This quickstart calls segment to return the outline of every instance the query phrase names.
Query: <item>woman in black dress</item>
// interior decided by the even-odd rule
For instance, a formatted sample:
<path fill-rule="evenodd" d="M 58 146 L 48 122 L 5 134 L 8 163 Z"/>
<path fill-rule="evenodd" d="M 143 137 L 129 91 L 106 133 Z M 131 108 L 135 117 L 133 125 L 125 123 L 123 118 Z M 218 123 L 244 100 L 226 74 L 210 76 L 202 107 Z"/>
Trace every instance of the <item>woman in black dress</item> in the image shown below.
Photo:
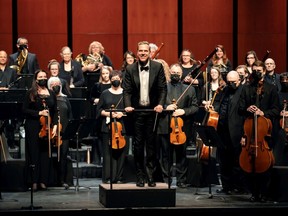
<path fill-rule="evenodd" d="M 51 160 L 51 147 L 49 144 L 49 138 L 53 138 L 56 134 L 57 128 L 57 101 L 55 93 L 47 88 L 47 75 L 46 71 L 42 70 L 37 70 L 34 75 L 34 76 L 31 88 L 26 93 L 23 104 L 23 112 L 25 116 L 25 121 L 24 125 L 25 129 L 26 160 L 27 164 L 30 168 L 31 172 L 31 180 L 33 184 L 32 188 L 35 192 L 38 188 L 46 191 L 46 186 L 49 181 L 49 167 Z M 50 126 L 46 127 L 49 122 L 51 123 Z M 50 121 L 47 120 L 50 116 Z M 49 135 L 49 131 L 51 132 Z"/>

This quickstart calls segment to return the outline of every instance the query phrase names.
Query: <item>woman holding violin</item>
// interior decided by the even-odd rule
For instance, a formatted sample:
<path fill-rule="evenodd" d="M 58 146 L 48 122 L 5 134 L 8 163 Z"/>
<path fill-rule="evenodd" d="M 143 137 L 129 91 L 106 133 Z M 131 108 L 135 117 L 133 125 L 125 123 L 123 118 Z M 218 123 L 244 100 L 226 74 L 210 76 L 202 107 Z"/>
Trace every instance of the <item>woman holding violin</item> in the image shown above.
<path fill-rule="evenodd" d="M 25 124 L 24 122 L 25 132 L 26 160 L 29 172 L 31 170 L 31 180 L 32 188 L 35 192 L 38 188 L 45 191 L 47 189 L 46 185 L 49 183 L 50 157 L 51 150 L 49 144 L 49 140 L 55 136 L 56 136 L 57 126 L 57 101 L 55 93 L 47 88 L 47 72 L 40 69 L 35 72 L 33 79 L 31 88 L 27 92 L 24 99 L 22 111 L 25 116 Z M 48 120 L 45 122 L 41 121 L 43 118 Z"/>
<path fill-rule="evenodd" d="M 70 102 L 67 96 L 68 95 L 63 94 L 62 91 L 62 86 L 61 81 L 59 77 L 50 77 L 48 80 L 48 88 L 54 92 L 56 94 L 57 98 L 57 104 L 58 110 L 57 114 L 58 120 L 57 124 L 58 126 L 57 130 L 57 134 L 52 140 L 52 144 L 54 148 L 55 148 L 57 152 L 59 165 L 58 170 L 58 179 L 60 186 L 65 187 L 63 188 L 68 189 L 69 187 L 67 176 L 67 158 L 69 150 L 69 139 L 63 139 L 62 136 L 65 132 L 70 119 L 73 119 L 72 110 Z"/>
<path fill-rule="evenodd" d="M 109 78 L 111 82 L 111 87 L 105 90 L 101 93 L 99 101 L 97 107 L 97 114 L 96 118 L 101 122 L 101 130 L 102 136 L 101 136 L 103 148 L 103 157 L 102 180 L 103 183 L 121 183 L 123 180 L 123 176 L 125 157 L 127 152 L 127 148 L 125 136 L 125 127 L 123 119 L 124 114 L 123 112 L 115 111 L 108 112 L 107 109 L 124 109 L 123 100 L 123 90 L 121 86 L 122 78 L 122 71 L 114 70 L 110 73 Z"/>
<path fill-rule="evenodd" d="M 246 117 L 244 124 L 244 133 L 242 139 L 241 138 L 242 151 L 240 155 L 240 166 L 247 174 L 250 188 L 252 195 L 249 200 L 253 202 L 257 201 L 264 202 L 267 200 L 272 168 L 274 164 L 274 157 L 272 153 L 272 148 L 275 143 L 273 143 L 273 136 L 276 136 L 271 131 L 275 124 L 279 124 L 279 122 L 275 121 L 278 117 L 281 110 L 279 104 L 279 97 L 276 86 L 268 83 L 263 79 L 266 72 L 264 63 L 258 60 L 253 63 L 252 67 L 251 82 L 243 87 L 242 93 L 240 98 L 239 107 L 240 114 Z"/>
<path fill-rule="evenodd" d="M 181 66 L 177 63 L 170 66 L 170 81 L 167 85 L 167 97 L 164 106 L 167 109 L 172 111 L 159 114 L 159 123 L 157 131 L 160 148 L 159 156 L 162 169 L 162 174 L 165 182 L 171 183 L 171 170 L 174 159 L 174 155 L 175 153 L 176 171 L 176 178 L 177 182 L 176 185 L 181 188 L 185 188 L 187 185 L 187 166 L 186 149 L 188 140 L 186 136 L 191 133 L 191 128 L 193 124 L 192 117 L 197 113 L 198 109 L 197 98 L 194 86 L 184 84 L 181 82 L 182 70 Z"/>

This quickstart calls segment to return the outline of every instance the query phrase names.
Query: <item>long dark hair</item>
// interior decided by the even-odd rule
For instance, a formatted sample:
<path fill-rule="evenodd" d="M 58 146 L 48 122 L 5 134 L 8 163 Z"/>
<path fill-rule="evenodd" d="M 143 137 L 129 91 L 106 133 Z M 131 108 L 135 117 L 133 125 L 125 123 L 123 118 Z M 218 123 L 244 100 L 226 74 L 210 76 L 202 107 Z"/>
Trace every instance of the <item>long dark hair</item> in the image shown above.
<path fill-rule="evenodd" d="M 30 90 L 31 90 L 30 93 L 29 98 L 30 96 L 31 101 L 33 101 L 34 102 L 38 93 L 38 85 L 36 81 L 37 79 L 38 74 L 41 72 L 47 73 L 46 74 L 46 76 L 48 76 L 47 72 L 45 70 L 39 69 L 35 71 L 33 78 L 32 84 Z"/>

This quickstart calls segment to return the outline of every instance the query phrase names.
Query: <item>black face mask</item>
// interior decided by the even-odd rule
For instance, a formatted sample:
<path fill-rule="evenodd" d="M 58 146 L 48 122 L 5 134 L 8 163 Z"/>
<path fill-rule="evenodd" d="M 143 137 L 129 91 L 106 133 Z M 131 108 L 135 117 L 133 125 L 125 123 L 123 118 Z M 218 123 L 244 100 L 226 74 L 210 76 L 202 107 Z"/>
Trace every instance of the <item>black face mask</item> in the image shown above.
<path fill-rule="evenodd" d="M 234 83 L 228 83 L 229 90 L 231 91 L 235 91 L 237 88 L 237 87 L 236 83 L 232 82 Z"/>
<path fill-rule="evenodd" d="M 244 75 L 239 75 L 241 82 L 245 79 Z"/>
<path fill-rule="evenodd" d="M 259 81 L 262 79 L 262 73 L 254 70 L 253 71 L 251 75 L 254 81 L 258 82 Z"/>
<path fill-rule="evenodd" d="M 281 92 L 288 92 L 288 82 L 281 82 Z"/>
<path fill-rule="evenodd" d="M 171 74 L 170 79 L 171 79 L 171 83 L 173 84 L 177 84 L 180 80 L 180 75 L 176 74 Z"/>
<path fill-rule="evenodd" d="M 41 80 L 37 80 L 38 85 L 42 87 L 48 86 L 47 85 L 47 79 L 39 79 Z"/>
<path fill-rule="evenodd" d="M 19 49 L 22 50 L 27 49 L 27 45 L 23 44 L 19 46 Z"/>
<path fill-rule="evenodd" d="M 56 95 L 59 94 L 60 90 L 60 86 L 58 85 L 54 86 L 53 85 L 52 89 Z"/>
<path fill-rule="evenodd" d="M 112 86 L 117 87 L 119 87 L 120 83 L 120 80 L 114 80 L 111 82 Z"/>

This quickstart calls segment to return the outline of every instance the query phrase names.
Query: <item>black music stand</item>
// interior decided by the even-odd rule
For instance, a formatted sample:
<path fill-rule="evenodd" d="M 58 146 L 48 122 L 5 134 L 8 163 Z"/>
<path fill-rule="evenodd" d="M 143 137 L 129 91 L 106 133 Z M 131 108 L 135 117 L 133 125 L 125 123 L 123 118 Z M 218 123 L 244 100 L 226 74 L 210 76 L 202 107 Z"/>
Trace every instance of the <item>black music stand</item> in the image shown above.
<path fill-rule="evenodd" d="M 80 119 L 76 119 L 70 120 L 66 128 L 65 132 L 62 136 L 62 139 L 66 139 L 70 140 L 75 138 L 76 135 L 76 183 L 75 190 L 78 191 L 79 191 L 80 186 L 79 185 L 79 139 L 81 139 L 88 136 L 91 125 L 91 123 L 92 119 L 87 119 L 84 118 Z"/>
<path fill-rule="evenodd" d="M 31 188 L 30 192 L 31 190 L 30 202 L 30 206 L 25 207 L 21 207 L 22 210 L 34 210 L 41 209 L 44 207 L 40 206 L 34 206 L 33 203 L 33 195 L 34 191 L 33 186 L 33 181 L 32 181 L 31 182 Z M 33 178 L 34 174 L 35 166 L 36 165 L 32 164 L 29 166 L 31 170 L 31 181 Z"/>
<path fill-rule="evenodd" d="M 208 170 L 210 170 L 211 162 L 211 147 L 217 147 L 221 146 L 221 143 L 220 138 L 214 127 L 210 126 L 197 125 L 195 129 L 198 133 L 203 142 L 209 148 L 208 155 Z M 211 198 L 213 197 L 211 189 L 211 173 L 209 172 L 208 182 L 209 188 L 209 198 Z M 197 189 L 195 193 L 196 195 L 197 193 Z"/>

